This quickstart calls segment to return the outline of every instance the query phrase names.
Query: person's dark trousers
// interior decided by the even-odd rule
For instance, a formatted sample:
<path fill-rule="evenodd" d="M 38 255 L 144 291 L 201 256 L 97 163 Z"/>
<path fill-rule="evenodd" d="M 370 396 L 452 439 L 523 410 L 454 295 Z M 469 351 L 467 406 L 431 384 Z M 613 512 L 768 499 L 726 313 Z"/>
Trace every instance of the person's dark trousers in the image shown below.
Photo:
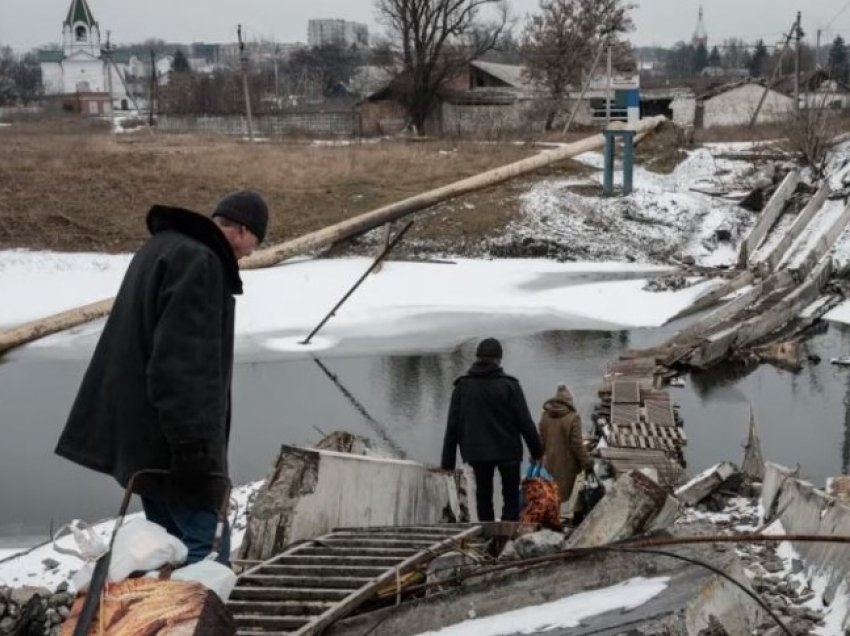
<path fill-rule="evenodd" d="M 219 514 L 214 510 L 193 508 L 182 504 L 142 497 L 143 510 L 148 520 L 164 527 L 167 532 L 181 540 L 188 548 L 188 565 L 205 559 L 211 551 Z M 230 531 L 229 524 L 225 523 L 224 531 L 217 561 L 229 566 L 230 552 Z"/>
<path fill-rule="evenodd" d="M 493 521 L 495 517 L 493 503 L 493 487 L 494 473 L 497 468 L 501 476 L 503 505 L 501 519 L 505 521 L 519 521 L 519 513 L 520 461 L 499 463 L 493 462 L 477 462 L 471 464 L 474 473 L 476 484 L 476 500 L 478 516 L 480 521 Z"/>

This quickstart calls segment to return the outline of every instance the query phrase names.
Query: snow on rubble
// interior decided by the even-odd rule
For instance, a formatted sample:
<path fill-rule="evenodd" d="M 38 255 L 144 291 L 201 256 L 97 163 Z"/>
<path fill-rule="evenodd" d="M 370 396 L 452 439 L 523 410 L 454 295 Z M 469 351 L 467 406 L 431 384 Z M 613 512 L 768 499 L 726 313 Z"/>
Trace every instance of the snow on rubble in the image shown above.
<path fill-rule="evenodd" d="M 632 261 L 662 262 L 675 255 L 690 255 L 701 265 L 734 265 L 736 253 L 734 246 L 718 245 L 713 235 L 720 226 L 735 228 L 740 238 L 755 221 L 754 215 L 738 206 L 735 201 L 703 193 L 715 190 L 733 192 L 748 188 L 747 180 L 753 171 L 752 164 L 720 157 L 725 147 L 697 148 L 668 175 L 655 173 L 636 165 L 634 171 L 634 191 L 630 196 L 606 198 L 581 194 L 581 186 L 598 186 L 602 180 L 601 171 L 583 182 L 575 179 L 547 179 L 537 183 L 521 198 L 522 218 L 512 223 L 502 242 L 510 244 L 544 241 L 564 245 L 564 258 L 585 260 L 614 259 Z M 590 167 L 601 170 L 602 154 L 586 152 L 575 159 Z"/>
<path fill-rule="evenodd" d="M 607 588 L 584 592 L 546 603 L 483 618 L 474 618 L 439 630 L 422 633 L 418 636 L 495 636 L 538 633 L 561 628 L 573 628 L 589 617 L 617 610 L 627 611 L 640 606 L 662 593 L 669 583 L 669 577 L 656 577 L 652 578 L 636 577 Z"/>
<path fill-rule="evenodd" d="M 50 541 L 26 550 L 0 550 L 0 586 L 18 587 L 23 586 L 38 586 L 53 590 L 59 585 L 70 580 L 71 576 L 83 565 L 82 561 L 76 557 L 58 552 Z M 247 515 L 252 501 L 263 482 L 257 481 L 233 489 L 231 496 L 231 549 L 235 552 L 242 543 L 247 524 Z M 95 532 L 107 542 L 115 525 L 113 520 L 105 520 L 93 525 Z M 66 550 L 77 550 L 72 536 L 67 534 L 57 540 L 55 544 Z M 142 515 L 142 513 L 127 514 L 125 522 Z"/>

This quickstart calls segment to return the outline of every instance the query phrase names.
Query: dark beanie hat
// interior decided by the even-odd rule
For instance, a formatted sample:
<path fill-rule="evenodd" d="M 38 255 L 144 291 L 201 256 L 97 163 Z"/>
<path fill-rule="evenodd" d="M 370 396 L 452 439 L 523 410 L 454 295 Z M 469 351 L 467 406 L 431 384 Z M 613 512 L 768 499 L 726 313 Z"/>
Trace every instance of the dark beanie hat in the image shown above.
<path fill-rule="evenodd" d="M 476 350 L 476 357 L 480 358 L 501 359 L 503 354 L 502 347 L 499 341 L 494 338 L 486 338 L 480 342 Z"/>
<path fill-rule="evenodd" d="M 227 195 L 219 202 L 212 215 L 213 217 L 220 216 L 242 225 L 252 232 L 257 238 L 259 244 L 264 240 L 268 223 L 268 208 L 262 196 L 257 192 L 250 190 L 242 190 Z"/>

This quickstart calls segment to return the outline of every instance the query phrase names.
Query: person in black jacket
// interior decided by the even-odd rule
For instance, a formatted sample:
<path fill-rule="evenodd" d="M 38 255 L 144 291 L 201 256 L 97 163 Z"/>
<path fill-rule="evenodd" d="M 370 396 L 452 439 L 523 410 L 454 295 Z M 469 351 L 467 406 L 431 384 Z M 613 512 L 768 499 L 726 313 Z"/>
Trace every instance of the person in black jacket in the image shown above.
<path fill-rule="evenodd" d="M 446 470 L 454 470 L 456 462 L 456 449 L 459 444 L 462 459 L 473 467 L 476 484 L 476 499 L 479 521 L 494 521 L 493 494 L 494 471 L 498 469 L 501 477 L 503 505 L 501 520 L 517 521 L 519 517 L 520 466 L 523 458 L 522 439 L 528 447 L 532 460 L 539 461 L 543 453 L 542 444 L 534 422 L 531 417 L 522 389 L 517 379 L 504 373 L 501 367 L 502 348 L 497 339 L 487 338 L 480 342 L 476 351 L 476 360 L 467 373 L 456 380 L 449 411 L 443 449 L 441 467 Z"/>
<path fill-rule="evenodd" d="M 224 483 L 213 474 L 227 474 L 227 453 L 230 430 L 230 394 L 233 358 L 235 295 L 243 293 L 237 260 L 250 254 L 266 235 L 268 207 L 257 192 L 240 191 L 221 199 L 211 218 L 188 210 L 154 205 L 146 217 L 151 236 L 132 258 L 56 448 L 57 454 L 85 467 L 111 475 L 125 488 L 131 475 L 142 469 L 170 469 L 168 479 L 142 479 L 138 485 L 147 518 L 182 540 L 189 549 L 189 563 L 202 560 L 211 550 Z M 218 560 L 229 562 L 229 532 L 226 532 Z"/>

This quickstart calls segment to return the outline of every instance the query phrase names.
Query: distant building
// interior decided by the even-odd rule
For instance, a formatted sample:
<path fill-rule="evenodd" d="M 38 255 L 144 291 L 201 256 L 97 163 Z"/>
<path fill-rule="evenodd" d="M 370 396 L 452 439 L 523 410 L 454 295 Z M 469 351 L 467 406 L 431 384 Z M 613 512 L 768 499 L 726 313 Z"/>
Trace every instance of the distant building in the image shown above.
<path fill-rule="evenodd" d="M 698 21 L 695 30 L 693 34 L 691 43 L 694 48 L 697 48 L 701 45 L 707 48 L 708 41 L 708 37 L 703 18 L 703 7 L 700 5 L 698 16 Z"/>
<path fill-rule="evenodd" d="M 335 44 L 344 46 L 369 47 L 369 36 L 368 27 L 364 24 L 337 19 L 310 19 L 308 23 L 308 46 L 313 47 L 318 47 Z"/>
<path fill-rule="evenodd" d="M 63 105 L 66 109 L 73 110 L 86 114 L 95 115 L 107 113 L 111 108 L 128 110 L 131 102 L 125 83 L 131 68 L 138 69 L 141 63 L 125 51 L 101 49 L 101 34 L 99 25 L 94 18 L 86 0 L 72 0 L 63 25 L 63 49 L 38 51 L 45 96 L 64 96 Z"/>

